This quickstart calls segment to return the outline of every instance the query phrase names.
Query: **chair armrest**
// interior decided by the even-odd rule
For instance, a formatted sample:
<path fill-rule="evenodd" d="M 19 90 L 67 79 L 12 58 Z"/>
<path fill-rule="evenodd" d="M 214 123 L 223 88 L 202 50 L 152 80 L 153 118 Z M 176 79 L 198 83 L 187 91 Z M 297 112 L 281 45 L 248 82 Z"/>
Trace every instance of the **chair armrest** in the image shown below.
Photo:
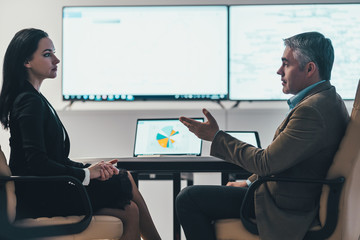
<path fill-rule="evenodd" d="M 2 236 L 6 239 L 15 239 L 38 238 L 42 237 L 66 235 L 74 234 L 79 233 L 83 231 L 87 228 L 91 221 L 93 214 L 91 204 L 86 191 L 84 187 L 79 180 L 73 177 L 69 176 L 4 176 L 0 176 L 0 226 L 1 230 L 0 234 L 0 238 L 3 239 Z M 80 196 L 83 203 L 84 204 L 85 214 L 84 218 L 78 222 L 69 224 L 61 224 L 50 226 L 24 227 L 17 227 L 9 223 L 7 216 L 7 201 L 5 185 L 7 181 L 24 182 L 34 182 L 36 185 L 36 182 L 62 181 L 71 182 L 79 191 Z"/>
<path fill-rule="evenodd" d="M 253 182 L 247 191 L 242 204 L 240 212 L 240 217 L 246 229 L 250 232 L 254 234 L 258 234 L 257 225 L 251 221 L 245 213 L 248 208 L 253 204 L 254 198 L 254 194 L 257 188 L 264 183 L 272 181 L 281 182 L 305 183 L 310 184 L 324 184 L 329 186 L 330 188 L 327 207 L 327 214 L 325 224 L 320 230 L 314 231 L 309 231 L 304 239 L 324 239 L 332 234 L 335 229 L 337 223 L 338 215 L 338 209 L 341 191 L 345 178 L 341 177 L 334 179 L 327 180 L 325 179 L 312 179 L 290 178 L 268 177 L 263 177 Z"/>

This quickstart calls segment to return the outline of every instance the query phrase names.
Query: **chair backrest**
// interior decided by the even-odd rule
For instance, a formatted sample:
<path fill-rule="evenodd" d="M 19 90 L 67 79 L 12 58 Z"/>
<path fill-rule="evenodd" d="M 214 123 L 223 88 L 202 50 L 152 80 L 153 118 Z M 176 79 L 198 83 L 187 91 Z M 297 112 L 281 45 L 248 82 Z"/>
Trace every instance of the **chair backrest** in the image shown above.
<path fill-rule="evenodd" d="M 351 114 L 351 118 L 344 137 L 342 140 L 333 162 L 328 172 L 327 177 L 329 179 L 333 179 L 341 176 L 345 177 L 345 182 L 342 191 L 339 206 L 339 211 L 338 222 L 335 230 L 329 240 L 350 240 L 357 239 L 360 234 L 360 229 L 358 225 L 360 221 L 360 209 L 358 205 L 360 201 L 360 188 L 358 184 L 360 183 L 360 80 L 359 82 Z M 320 210 L 319 214 L 321 223 L 323 226 L 326 216 L 326 209 L 329 190 L 327 186 L 324 186 L 320 201 Z"/>
<path fill-rule="evenodd" d="M 15 220 L 16 212 L 16 199 L 14 182 L 10 181 L 8 182 L 7 182 L 5 186 L 6 190 L 7 202 L 7 211 L 9 222 L 11 223 Z M 6 158 L 0 146 L 0 176 L 11 176 L 11 172 L 9 167 L 7 164 Z M 4 213 L 0 213 L 1 214 L 6 214 Z"/>

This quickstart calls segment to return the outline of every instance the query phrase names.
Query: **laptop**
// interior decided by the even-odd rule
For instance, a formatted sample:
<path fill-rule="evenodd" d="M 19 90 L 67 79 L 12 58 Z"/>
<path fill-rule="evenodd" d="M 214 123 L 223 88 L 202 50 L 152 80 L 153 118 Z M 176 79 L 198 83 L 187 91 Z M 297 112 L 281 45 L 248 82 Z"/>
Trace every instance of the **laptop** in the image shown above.
<path fill-rule="evenodd" d="M 158 119 L 138 119 L 136 125 L 135 141 L 134 146 L 134 151 L 133 155 L 136 157 L 147 156 L 145 157 L 154 156 L 182 156 L 180 155 L 189 156 L 200 156 L 202 149 L 202 140 L 188 130 L 188 128 L 180 122 L 178 118 L 160 118 Z M 192 118 L 203 123 L 205 118 Z"/>
<path fill-rule="evenodd" d="M 250 144 L 256 147 L 261 148 L 260 140 L 259 135 L 257 131 L 225 131 L 225 132 L 238 139 L 242 141 Z"/>

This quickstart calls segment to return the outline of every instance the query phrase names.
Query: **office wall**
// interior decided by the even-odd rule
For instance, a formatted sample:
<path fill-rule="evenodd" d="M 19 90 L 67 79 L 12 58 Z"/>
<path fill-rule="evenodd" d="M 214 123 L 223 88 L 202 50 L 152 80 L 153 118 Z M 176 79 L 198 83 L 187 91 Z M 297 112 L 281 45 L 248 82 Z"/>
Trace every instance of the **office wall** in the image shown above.
<path fill-rule="evenodd" d="M 103 128 L 100 123 L 95 129 L 103 129 L 102 134 L 108 133 L 112 134 L 119 133 L 119 135 L 129 139 L 126 145 L 124 140 L 116 140 L 124 146 L 115 152 L 121 155 L 126 155 L 130 153 L 129 148 L 133 134 L 130 130 L 134 127 L 135 118 L 148 116 L 159 117 L 177 117 L 183 112 L 189 116 L 201 116 L 200 109 L 204 107 L 218 111 L 219 123 L 223 128 L 242 130 L 258 130 L 264 147 L 271 141 L 274 130 L 286 112 L 286 102 L 265 102 L 241 103 L 236 109 L 231 109 L 233 102 L 222 102 L 224 109 L 215 102 L 153 102 L 149 101 L 145 102 L 88 103 L 75 102 L 71 107 L 67 106 L 68 102 L 62 101 L 61 90 L 61 70 L 59 70 L 57 78 L 45 80 L 41 90 L 57 110 L 64 113 L 59 114 L 69 117 L 75 114 L 82 121 L 81 112 L 87 116 L 92 112 L 97 116 L 103 113 L 93 111 L 113 111 L 112 115 L 127 116 L 123 118 L 117 127 L 107 123 Z M 63 0 L 51 1 L 47 0 L 14 0 L 10 1 L 0 1 L 0 72 L 2 72 L 2 58 L 11 39 L 18 30 L 30 27 L 41 28 L 48 32 L 55 45 L 57 55 L 61 60 L 62 46 L 62 27 L 61 18 L 63 6 L 99 5 L 182 5 L 191 4 L 195 5 L 210 4 L 226 4 L 281 3 L 289 2 L 289 0 L 190 0 L 183 1 L 179 0 Z M 0 142 L 6 154 L 8 154 L 8 133 L 1 130 Z M 73 141 L 73 156 L 78 156 L 94 154 L 93 150 L 87 154 L 81 145 L 82 152 L 78 150 L 77 141 Z M 73 125 L 71 120 L 66 126 L 75 130 L 69 131 L 72 137 L 76 139 L 78 133 L 80 139 L 84 133 L 79 133 Z M 322 2 L 342 2 L 339 0 L 296 0 L 291 3 Z M 347 2 L 360 2 L 360 0 L 347 0 Z M 109 128 L 114 128 L 119 130 L 110 132 Z M 97 149 L 97 155 L 105 154 Z M 129 110 L 133 117 L 128 117 Z M 84 61 L 91 61 L 91 59 L 84 59 Z M 203 150 L 207 150 L 206 143 Z M 105 152 L 114 153 L 114 150 Z"/>
<path fill-rule="evenodd" d="M 182 115 L 194 117 L 202 116 L 201 108 L 206 107 L 212 112 L 218 121 L 220 127 L 225 130 L 257 130 L 260 134 L 261 143 L 264 148 L 271 142 L 274 131 L 281 122 L 287 111 L 286 102 L 242 102 L 236 108 L 232 108 L 235 103 L 227 101 L 222 102 L 222 106 L 215 102 L 178 102 L 174 101 L 162 102 L 135 102 L 89 103 L 76 102 L 71 106 L 62 101 L 61 90 L 61 70 L 59 70 L 57 78 L 44 81 L 41 91 L 49 100 L 59 113 L 69 133 L 72 145 L 71 158 L 94 157 L 112 157 L 131 156 L 133 149 L 135 122 L 137 118 L 164 117 L 178 117 Z M 0 72 L 2 72 L 2 60 L 9 41 L 18 30 L 30 27 L 40 28 L 48 32 L 55 45 L 57 52 L 57 56 L 61 59 L 62 44 L 61 39 L 62 30 L 61 21 L 62 6 L 99 5 L 144 5 L 229 4 L 264 3 L 277 3 L 296 2 L 289 0 L 280 0 L 276 1 L 264 0 L 145 0 L 13 0 L 9 1 L 0 0 Z M 145 193 L 145 197 L 150 204 L 150 209 L 154 216 L 164 239 L 171 239 L 172 226 L 171 221 L 171 209 L 160 211 L 166 202 L 171 203 L 171 193 L 168 198 L 156 199 L 150 197 L 155 188 L 154 184 L 159 184 L 156 188 L 160 188 L 165 195 L 171 192 L 171 184 L 167 181 L 159 183 L 144 183 L 141 187 Z M 8 139 L 10 133 L 0 129 L 0 143 L 7 157 L 9 153 Z M 199 175 L 199 182 L 213 182 L 213 175 Z M 208 156 L 210 144 L 206 141 L 203 146 L 203 154 Z M 319 0 L 315 2 L 340 2 L 329 0 Z M 351 101 L 346 103 L 349 109 L 353 106 Z M 298 3 L 306 3 L 315 1 L 303 1 L 299 0 Z M 347 0 L 347 2 L 360 2 L 360 0 Z M 91 61 L 91 59 L 84 59 L 84 61 Z M 171 204 L 165 208 L 172 208 Z"/>

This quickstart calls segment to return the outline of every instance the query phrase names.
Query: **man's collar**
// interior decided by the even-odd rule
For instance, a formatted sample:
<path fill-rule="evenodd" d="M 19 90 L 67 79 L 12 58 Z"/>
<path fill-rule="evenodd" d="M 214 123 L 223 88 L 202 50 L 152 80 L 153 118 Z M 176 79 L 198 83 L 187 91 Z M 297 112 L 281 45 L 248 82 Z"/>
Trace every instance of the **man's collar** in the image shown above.
<path fill-rule="evenodd" d="M 302 90 L 298 93 L 289 99 L 287 101 L 288 104 L 290 109 L 293 109 L 308 93 L 311 90 L 316 86 L 326 81 L 327 80 L 323 80 L 309 86 Z"/>

